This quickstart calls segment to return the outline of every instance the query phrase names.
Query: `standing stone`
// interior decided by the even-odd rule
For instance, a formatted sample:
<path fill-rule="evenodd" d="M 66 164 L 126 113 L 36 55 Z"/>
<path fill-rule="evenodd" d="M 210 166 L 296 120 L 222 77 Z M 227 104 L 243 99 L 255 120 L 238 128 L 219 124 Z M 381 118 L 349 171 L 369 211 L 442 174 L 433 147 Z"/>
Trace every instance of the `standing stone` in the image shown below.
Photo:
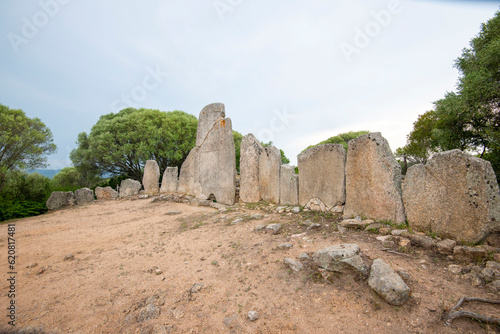
<path fill-rule="evenodd" d="M 94 200 L 94 193 L 91 189 L 87 188 L 80 188 L 75 191 L 75 196 L 76 204 L 79 205 L 86 203 L 93 202 Z"/>
<path fill-rule="evenodd" d="M 193 195 L 197 198 L 205 200 L 214 196 L 217 202 L 224 204 L 231 205 L 235 203 L 236 183 L 236 172 L 234 140 L 232 130 L 232 124 L 230 119 L 225 117 L 224 105 L 221 103 L 215 103 L 205 107 L 200 113 L 198 125 L 196 146 L 190 153 L 181 168 L 178 191 Z"/>
<path fill-rule="evenodd" d="M 125 179 L 127 180 L 122 180 L 120 185 L 119 192 L 119 196 L 120 198 L 130 196 L 134 196 L 138 195 L 140 190 L 142 186 L 140 182 L 132 179 Z"/>
<path fill-rule="evenodd" d="M 160 171 L 158 164 L 155 160 L 147 160 L 144 169 L 144 173 L 142 182 L 144 189 L 147 194 L 151 194 L 158 193 L 159 189 L 159 185 Z"/>
<path fill-rule="evenodd" d="M 404 304 L 410 298 L 410 289 L 403 280 L 390 266 L 380 259 L 375 259 L 371 267 L 370 276 L 368 282 L 369 286 L 390 304 L 396 306 Z"/>
<path fill-rule="evenodd" d="M 223 103 L 213 103 L 204 107 L 199 114 L 199 118 L 197 127 L 196 146 L 201 147 L 207 136 L 212 130 L 217 123 L 221 120 L 225 118 L 225 107 Z"/>
<path fill-rule="evenodd" d="M 345 167 L 346 153 L 344 147 L 339 144 L 325 144 L 310 148 L 298 155 L 298 165 L 300 173 L 299 184 L 299 205 L 304 206 L 312 199 L 321 201 L 326 206 L 326 210 L 321 211 L 328 211 L 339 205 L 344 205 L 345 201 Z"/>
<path fill-rule="evenodd" d="M 280 176 L 280 205 L 298 205 L 299 187 L 299 176 L 295 172 L 295 166 L 285 165 L 281 165 Z"/>
<path fill-rule="evenodd" d="M 199 177 L 200 191 L 197 195 L 198 198 L 207 199 L 213 194 L 218 202 L 224 204 L 233 205 L 235 201 L 236 183 L 236 164 L 234 140 L 232 129 L 232 123 L 230 119 L 221 117 L 216 122 L 199 148 Z"/>
<path fill-rule="evenodd" d="M 164 172 L 162 180 L 162 182 L 160 190 L 161 193 L 174 193 L 177 191 L 178 183 L 178 167 L 167 167 Z"/>
<path fill-rule="evenodd" d="M 198 148 L 194 147 L 190 152 L 181 167 L 179 178 L 178 187 L 177 192 L 184 194 L 195 195 L 195 183 L 198 179 Z"/>
<path fill-rule="evenodd" d="M 75 197 L 73 193 L 73 192 L 54 191 L 50 196 L 46 202 L 46 205 L 49 210 L 58 210 L 64 208 L 64 207 L 73 206 L 75 205 Z"/>
<path fill-rule="evenodd" d="M 490 162 L 474 157 L 459 150 L 436 153 L 425 165 L 420 164 L 410 167 L 407 173 L 403 195 L 404 202 L 409 224 L 413 229 L 433 232 L 445 237 L 469 243 L 476 243 L 482 241 L 491 231 L 500 231 L 500 194 L 498 184 Z"/>
<path fill-rule="evenodd" d="M 279 196 L 280 188 L 279 184 L 280 178 L 281 152 L 277 148 L 271 145 L 265 148 L 265 149 L 260 156 L 259 165 L 259 179 L 260 191 L 262 200 L 272 203 L 279 203 Z"/>
<path fill-rule="evenodd" d="M 242 138 L 240 153 L 240 197 L 243 202 L 252 203 L 259 202 L 261 198 L 259 182 L 259 162 L 260 156 L 264 149 L 263 147 L 253 134 L 248 134 Z"/>
<path fill-rule="evenodd" d="M 104 188 L 100 187 L 96 187 L 95 190 L 95 194 L 98 200 L 103 199 L 110 199 L 117 198 L 118 196 L 118 192 L 113 189 L 109 186 L 108 186 Z"/>
<path fill-rule="evenodd" d="M 387 220 L 398 224 L 405 222 L 405 216 L 401 192 L 401 168 L 394 157 L 387 141 L 380 133 L 376 132 L 361 136 L 348 142 L 348 146 L 346 166 L 346 201 L 344 217 L 364 216 L 376 220 Z"/>

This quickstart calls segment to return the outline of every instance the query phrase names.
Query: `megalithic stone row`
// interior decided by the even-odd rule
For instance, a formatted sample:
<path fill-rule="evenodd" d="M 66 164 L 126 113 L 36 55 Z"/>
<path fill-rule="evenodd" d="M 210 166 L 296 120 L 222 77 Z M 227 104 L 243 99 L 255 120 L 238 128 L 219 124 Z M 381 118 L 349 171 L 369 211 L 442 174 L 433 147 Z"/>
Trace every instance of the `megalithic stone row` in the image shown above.
<path fill-rule="evenodd" d="M 164 172 L 162 180 L 162 182 L 160 190 L 161 193 L 174 193 L 177 191 L 178 183 L 178 167 L 167 167 Z"/>
<path fill-rule="evenodd" d="M 348 143 L 346 166 L 346 203 L 344 213 L 344 217 L 361 216 L 381 221 L 385 220 L 400 223 L 405 223 L 405 214 L 403 205 L 401 184 L 402 180 L 401 173 L 401 167 L 395 159 L 387 141 L 380 133 L 376 132 L 367 134 L 351 140 Z"/>
<path fill-rule="evenodd" d="M 272 203 L 279 203 L 280 181 L 280 176 L 281 154 L 279 150 L 271 145 L 266 147 L 260 156 L 259 163 L 259 183 L 261 196 L 262 200 Z"/>
<path fill-rule="evenodd" d="M 147 160 L 144 169 L 144 173 L 142 182 L 144 189 L 147 194 L 151 194 L 158 193 L 159 189 L 159 185 L 160 171 L 158 164 L 155 160 Z"/>
<path fill-rule="evenodd" d="M 181 167 L 179 182 L 178 191 L 192 195 L 200 199 L 208 199 L 214 196 L 217 201 L 224 204 L 231 205 L 235 203 L 236 183 L 236 170 L 234 140 L 232 130 L 232 124 L 230 119 L 225 117 L 225 108 L 223 103 L 215 103 L 205 106 L 200 113 L 197 131 L 196 147 L 190 152 L 187 158 Z"/>
<path fill-rule="evenodd" d="M 409 168 L 406 177 L 403 193 L 403 197 L 409 226 L 417 230 L 433 232 L 442 236 L 469 243 L 476 243 L 482 241 L 491 232 L 500 231 L 500 194 L 497 180 L 490 162 L 470 155 L 458 150 L 454 150 L 435 154 L 425 165 L 421 164 L 415 165 Z"/>
<path fill-rule="evenodd" d="M 253 134 L 248 134 L 242 138 L 240 149 L 240 197 L 243 202 L 252 203 L 259 202 L 261 198 L 259 180 L 259 162 L 261 153 L 264 151 L 264 147 L 260 143 Z"/>
<path fill-rule="evenodd" d="M 344 147 L 339 144 L 323 144 L 308 149 L 298 155 L 298 166 L 300 175 L 299 180 L 299 205 L 304 206 L 312 199 L 319 199 L 326 207 L 324 211 L 330 211 L 333 207 L 345 204 L 345 169 L 346 153 Z"/>
<path fill-rule="evenodd" d="M 295 173 L 295 166 L 287 165 L 280 165 L 280 199 L 279 203 L 282 205 L 298 205 L 299 201 L 299 175 Z"/>

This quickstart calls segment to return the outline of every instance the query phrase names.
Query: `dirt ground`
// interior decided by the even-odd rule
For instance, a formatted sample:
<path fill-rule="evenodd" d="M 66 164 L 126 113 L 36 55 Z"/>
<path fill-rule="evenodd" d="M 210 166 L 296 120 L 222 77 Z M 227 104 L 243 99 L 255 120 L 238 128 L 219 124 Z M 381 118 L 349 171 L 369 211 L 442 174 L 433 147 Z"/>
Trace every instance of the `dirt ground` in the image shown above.
<path fill-rule="evenodd" d="M 377 235 L 362 231 L 349 231 L 342 235 L 332 226 L 332 218 L 311 213 L 295 214 L 271 214 L 242 205 L 224 212 L 208 207 L 198 207 L 148 198 L 99 202 L 5 223 L 0 226 L 0 271 L 4 277 L 0 280 L 1 296 L 0 332 L 13 332 L 28 328 L 45 333 L 370 333 L 497 333 L 496 328 L 470 320 L 455 320 L 450 328 L 443 325 L 442 314 L 464 296 L 472 296 L 498 299 L 498 294 L 492 294 L 447 271 L 445 267 L 453 262 L 428 251 L 414 247 L 404 256 L 383 251 L 383 245 L 375 239 Z M 410 300 L 402 306 L 391 306 L 369 288 L 366 280 L 354 274 L 331 274 L 326 280 L 307 259 L 304 271 L 294 272 L 282 263 L 285 257 L 296 259 L 305 251 L 311 256 L 316 250 L 338 243 L 358 243 L 368 262 L 379 257 L 396 269 L 403 269 L 412 277 L 407 283 L 412 291 Z M 8 302 L 7 223 L 16 223 L 16 289 L 17 319 L 15 330 L 8 323 L 7 312 Z M 282 233 L 274 235 L 254 231 L 256 226 L 277 221 L 283 225 Z M 500 306 L 469 304 L 467 309 L 499 317 Z M 322 227 L 309 231 L 300 223 L 307 219 L 322 223 Z M 258 312 L 259 319 L 251 322 L 246 315 L 252 310 Z M 293 243 L 293 248 L 284 250 L 276 247 L 284 242 Z M 263 219 L 248 219 L 255 213 L 264 215 Z M 234 225 L 229 224 L 240 216 L 244 221 Z M 169 211 L 182 211 L 175 215 L 169 215 Z"/>

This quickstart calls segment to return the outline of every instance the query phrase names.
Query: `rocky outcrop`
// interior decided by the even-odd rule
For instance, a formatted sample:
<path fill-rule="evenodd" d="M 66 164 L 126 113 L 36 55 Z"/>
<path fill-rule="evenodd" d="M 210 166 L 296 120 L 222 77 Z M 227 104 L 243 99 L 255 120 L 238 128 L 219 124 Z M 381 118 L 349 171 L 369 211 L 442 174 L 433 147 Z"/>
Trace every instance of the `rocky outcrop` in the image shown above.
<path fill-rule="evenodd" d="M 243 202 L 252 203 L 259 202 L 261 198 L 259 180 L 259 164 L 260 156 L 264 149 L 263 147 L 253 134 L 248 134 L 242 138 L 240 153 L 240 197 Z"/>
<path fill-rule="evenodd" d="M 91 189 L 87 188 L 80 188 L 75 191 L 75 200 L 77 205 L 81 205 L 87 203 L 93 202 L 94 200 L 94 193 Z"/>
<path fill-rule="evenodd" d="M 417 230 L 428 231 L 460 241 L 474 243 L 481 241 L 494 231 L 500 231 L 500 194 L 498 184 L 490 162 L 467 154 L 459 150 L 454 150 L 435 154 L 425 165 L 421 164 L 410 167 L 407 173 L 403 195 L 405 207 L 410 227 Z"/>
<path fill-rule="evenodd" d="M 344 214 L 345 217 L 365 216 L 377 220 L 388 220 L 397 223 L 405 223 L 405 217 L 401 189 L 401 168 L 394 157 L 387 141 L 379 132 L 364 135 L 349 141 L 348 146 L 346 166 L 346 202 Z"/>
<path fill-rule="evenodd" d="M 140 190 L 141 190 L 142 186 L 140 182 L 132 179 L 125 179 L 127 180 L 122 180 L 119 190 L 119 197 L 121 198 L 123 197 L 134 196 L 138 195 Z"/>
<path fill-rule="evenodd" d="M 285 165 L 280 165 L 280 184 L 279 182 L 280 189 L 280 199 L 279 203 L 282 205 L 298 205 L 299 187 L 299 176 L 295 172 L 295 166 Z"/>
<path fill-rule="evenodd" d="M 363 261 L 360 255 L 360 247 L 356 244 L 340 244 L 327 247 L 319 250 L 314 253 L 312 259 L 321 268 L 331 271 L 342 272 L 348 269 L 354 269 L 365 275 L 368 275 L 368 267 Z"/>
<path fill-rule="evenodd" d="M 119 195 L 118 192 L 113 189 L 109 186 L 103 188 L 101 187 L 96 187 L 95 190 L 95 194 L 97 199 L 100 200 L 102 199 L 105 200 L 111 199 L 118 198 Z"/>
<path fill-rule="evenodd" d="M 58 210 L 66 207 L 73 206 L 76 204 L 75 197 L 73 193 L 73 192 L 54 191 L 50 196 L 46 202 L 46 205 L 49 210 Z"/>
<path fill-rule="evenodd" d="M 158 164 L 155 160 L 147 160 L 144 169 L 144 173 L 142 183 L 146 194 L 153 194 L 158 193 L 159 189 L 159 185 L 160 171 Z"/>
<path fill-rule="evenodd" d="M 299 185 L 299 205 L 306 206 L 313 198 L 314 202 L 322 203 L 325 207 L 320 209 L 322 211 L 330 211 L 333 207 L 345 204 L 345 168 L 346 152 L 342 145 L 338 144 L 325 144 L 310 148 L 298 155 L 298 167 L 300 172 Z M 310 206 L 314 210 L 318 208 Z"/>
<path fill-rule="evenodd" d="M 260 156 L 259 165 L 259 181 L 260 193 L 262 200 L 272 203 L 279 203 L 280 181 L 280 175 L 281 155 L 279 149 L 271 145 L 265 148 L 265 149 Z"/>
<path fill-rule="evenodd" d="M 177 191 L 178 183 L 178 167 L 167 167 L 164 172 L 162 180 L 161 188 L 160 189 L 160 193 L 174 193 Z"/>

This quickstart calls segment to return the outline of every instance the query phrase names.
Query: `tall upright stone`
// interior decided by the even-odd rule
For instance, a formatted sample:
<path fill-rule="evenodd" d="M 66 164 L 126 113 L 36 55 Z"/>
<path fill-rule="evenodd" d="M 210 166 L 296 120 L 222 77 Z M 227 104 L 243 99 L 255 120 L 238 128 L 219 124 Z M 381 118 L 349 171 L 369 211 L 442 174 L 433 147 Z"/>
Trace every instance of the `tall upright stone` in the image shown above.
<path fill-rule="evenodd" d="M 348 142 L 348 147 L 346 165 L 346 203 L 344 213 L 345 217 L 362 215 L 376 220 L 389 220 L 399 224 L 405 222 L 405 214 L 402 200 L 401 181 L 401 168 L 394 157 L 387 141 L 380 133 L 376 132 L 361 136 Z"/>
<path fill-rule="evenodd" d="M 234 140 L 232 130 L 232 124 L 230 119 L 225 117 L 225 108 L 223 103 L 215 103 L 207 106 L 200 112 L 197 131 L 196 147 L 191 151 L 186 160 L 181 167 L 178 191 L 193 195 L 200 199 L 208 199 L 212 196 L 215 196 L 216 200 L 221 203 L 231 205 L 235 203 L 236 181 L 236 169 Z"/>
<path fill-rule="evenodd" d="M 159 185 L 160 171 L 158 164 L 155 160 L 147 160 L 144 169 L 144 173 L 142 182 L 144 189 L 146 193 L 151 194 L 158 193 L 159 189 Z"/>
<path fill-rule="evenodd" d="M 333 207 L 345 204 L 345 173 L 346 153 L 344 147 L 339 144 L 323 144 L 308 149 L 298 155 L 298 167 L 300 172 L 299 185 L 299 205 L 304 206 L 312 199 L 319 199 L 326 207 L 326 211 L 330 211 Z"/>
<path fill-rule="evenodd" d="M 280 165 L 280 184 L 279 182 L 280 189 L 280 205 L 299 205 L 299 175 L 295 173 L 295 166 L 287 165 Z"/>
<path fill-rule="evenodd" d="M 259 161 L 261 153 L 264 151 L 263 147 L 253 134 L 248 134 L 242 138 L 240 152 L 240 197 L 243 202 L 252 203 L 259 202 L 261 198 L 259 182 Z"/>
<path fill-rule="evenodd" d="M 178 182 L 178 167 L 167 167 L 164 172 L 162 180 L 161 188 L 160 189 L 160 193 L 173 193 L 177 192 Z"/>
<path fill-rule="evenodd" d="M 183 163 L 180 171 L 177 192 L 185 194 L 195 195 L 195 183 L 198 179 L 198 147 L 194 147 L 190 152 Z"/>
<path fill-rule="evenodd" d="M 279 203 L 280 181 L 280 176 L 281 154 L 278 148 L 271 146 L 266 147 L 260 156 L 259 163 L 259 181 L 261 198 L 266 202 L 275 203 Z"/>
<path fill-rule="evenodd" d="M 500 193 L 498 184 L 490 162 L 470 155 L 458 150 L 436 153 L 425 165 L 421 164 L 412 166 L 408 170 L 403 191 L 403 198 L 409 224 L 413 229 L 437 233 L 442 236 L 469 243 L 475 243 L 483 240 L 491 232 L 500 232 Z"/>

